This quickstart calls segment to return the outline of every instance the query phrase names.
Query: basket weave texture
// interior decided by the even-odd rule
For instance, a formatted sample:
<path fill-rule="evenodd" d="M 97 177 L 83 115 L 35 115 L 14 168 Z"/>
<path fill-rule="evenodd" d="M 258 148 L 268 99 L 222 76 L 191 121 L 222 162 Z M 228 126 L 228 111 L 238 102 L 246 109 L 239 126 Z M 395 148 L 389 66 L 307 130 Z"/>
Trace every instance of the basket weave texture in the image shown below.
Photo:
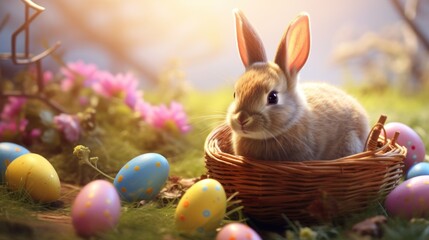
<path fill-rule="evenodd" d="M 224 187 L 228 195 L 238 192 L 237 198 L 242 201 L 243 211 L 247 216 L 258 222 L 271 225 L 285 225 L 285 215 L 288 219 L 305 223 L 314 223 L 334 219 L 365 210 L 370 205 L 381 201 L 394 187 L 398 185 L 402 175 L 403 160 L 406 154 L 406 148 L 395 143 L 399 133 L 392 139 L 384 139 L 386 135 L 383 126 L 386 117 L 382 116 L 379 121 L 372 129 L 369 135 L 364 152 L 334 160 L 312 160 L 300 162 L 282 161 L 265 161 L 243 157 L 232 154 L 230 138 L 232 132 L 228 126 L 222 125 L 213 130 L 206 140 L 205 145 L 205 162 L 209 177 L 218 180 Z"/>

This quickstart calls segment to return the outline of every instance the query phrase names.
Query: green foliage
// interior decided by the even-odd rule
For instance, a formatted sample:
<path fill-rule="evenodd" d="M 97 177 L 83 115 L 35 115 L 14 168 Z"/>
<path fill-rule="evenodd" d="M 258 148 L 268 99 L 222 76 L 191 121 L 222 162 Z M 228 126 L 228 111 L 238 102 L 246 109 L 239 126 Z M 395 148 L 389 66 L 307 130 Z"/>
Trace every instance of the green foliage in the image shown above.
<path fill-rule="evenodd" d="M 410 221 L 399 219 L 390 219 L 387 225 L 384 229 L 385 235 L 384 233 L 383 239 L 388 240 L 398 240 L 407 239 L 420 240 L 429 239 L 429 224 L 428 220 L 422 219 L 414 219 Z"/>

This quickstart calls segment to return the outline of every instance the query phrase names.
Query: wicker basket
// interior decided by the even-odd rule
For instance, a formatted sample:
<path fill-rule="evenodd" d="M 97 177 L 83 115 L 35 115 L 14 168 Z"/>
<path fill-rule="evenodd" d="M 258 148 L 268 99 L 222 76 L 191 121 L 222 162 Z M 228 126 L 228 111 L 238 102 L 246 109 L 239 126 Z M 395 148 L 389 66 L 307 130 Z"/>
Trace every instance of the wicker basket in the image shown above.
<path fill-rule="evenodd" d="M 232 154 L 230 139 L 231 131 L 228 126 L 222 125 L 213 130 L 207 138 L 205 145 L 205 159 L 209 177 L 216 179 L 223 185 L 228 195 L 238 192 L 237 198 L 242 200 L 243 210 L 246 215 L 255 221 L 265 224 L 274 225 L 285 225 L 284 215 L 291 220 L 303 223 L 313 223 L 327 220 L 331 220 L 364 210 L 370 205 L 382 200 L 399 182 L 402 176 L 403 160 L 406 154 L 406 148 L 395 143 L 399 133 L 392 139 L 385 139 L 386 134 L 383 127 L 386 117 L 381 115 L 379 122 L 372 129 L 369 135 L 364 152 L 339 159 L 326 161 L 312 160 L 302 162 L 280 161 L 266 161 L 250 159 Z"/>

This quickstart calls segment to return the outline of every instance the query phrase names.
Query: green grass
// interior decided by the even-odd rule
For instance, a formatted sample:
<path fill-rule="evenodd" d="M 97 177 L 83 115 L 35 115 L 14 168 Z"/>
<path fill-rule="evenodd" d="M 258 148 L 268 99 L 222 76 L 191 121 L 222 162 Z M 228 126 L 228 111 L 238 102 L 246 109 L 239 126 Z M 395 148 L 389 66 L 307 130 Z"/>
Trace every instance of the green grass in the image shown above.
<path fill-rule="evenodd" d="M 123 208 L 122 215 L 118 226 L 118 230 L 111 233 L 105 236 L 106 239 L 155 239 L 161 236 L 178 236 L 178 233 L 172 227 L 174 224 L 174 206 L 172 205 L 161 207 L 154 202 L 143 207 L 136 208 L 129 205 Z"/>
<path fill-rule="evenodd" d="M 429 112 L 427 105 L 429 98 L 427 89 L 413 95 L 409 94 L 404 95 L 397 89 L 387 89 L 381 92 L 370 92 L 362 89 L 350 88 L 349 92 L 356 97 L 367 110 L 372 121 L 375 122 L 380 114 L 386 114 L 388 117 L 388 121 L 397 121 L 402 122 L 424 133 L 429 129 L 424 123 L 429 119 Z"/>
<path fill-rule="evenodd" d="M 228 105 L 232 99 L 232 90 L 227 89 L 210 92 L 200 92 L 192 91 L 182 97 L 181 101 L 189 114 L 193 130 L 185 136 L 157 135 L 158 133 L 151 130 L 136 132 L 132 121 L 128 122 L 118 119 L 112 119 L 109 123 L 109 127 L 105 127 L 104 132 L 94 134 L 83 143 L 91 148 L 93 156 L 99 156 L 98 167 L 113 176 L 123 164 L 135 156 L 150 151 L 158 151 L 166 156 L 170 163 L 170 176 L 197 177 L 205 173 L 203 148 L 205 139 L 213 128 L 224 121 L 224 116 Z M 389 121 L 397 121 L 402 122 L 414 128 L 422 137 L 427 149 L 429 149 L 429 112 L 426 105 L 429 101 L 429 95 L 425 92 L 413 95 L 402 95 L 397 91 L 390 89 L 383 92 L 370 92 L 355 88 L 347 88 L 351 94 L 357 98 L 368 111 L 371 123 L 375 123 L 381 114 L 386 114 Z M 0 193 L 0 239 L 9 236 L 25 239 L 26 235 L 20 235 L 12 225 L 14 223 L 29 231 L 39 239 L 59 238 L 64 239 L 79 239 L 73 232 L 70 226 L 59 231 L 49 223 L 38 220 L 34 213 L 50 211 L 60 215 L 68 215 L 71 206 L 53 210 L 28 201 L 1 188 Z M 123 204 L 122 215 L 117 229 L 103 236 L 104 239 L 184 239 L 174 230 L 174 204 L 161 207 L 158 203 L 150 203 L 140 207 L 128 204 Z M 383 239 L 426 239 L 429 235 L 428 223 L 424 221 L 417 221 L 413 222 L 395 219 L 389 219 Z M 47 154 L 51 162 L 59 169 L 59 174 L 62 179 L 70 181 L 76 179 L 76 173 L 77 163 L 72 154 L 72 146 L 67 145 L 48 150 Z M 328 225 L 320 226 L 309 226 L 318 233 L 318 239 L 352 239 L 349 230 L 353 224 L 381 210 L 371 210 L 348 221 L 345 225 L 339 226 Z M 269 233 L 270 239 L 285 239 L 286 233 Z M 87 182 L 97 176 L 91 169 L 86 168 L 86 178 Z M 125 116 L 131 113 L 123 109 L 115 109 Z M 150 143 L 154 139 L 162 139 L 162 143 Z M 39 148 L 35 147 L 33 151 L 47 151 L 43 147 Z M 148 94 L 148 98 L 156 99 L 155 95 Z"/>

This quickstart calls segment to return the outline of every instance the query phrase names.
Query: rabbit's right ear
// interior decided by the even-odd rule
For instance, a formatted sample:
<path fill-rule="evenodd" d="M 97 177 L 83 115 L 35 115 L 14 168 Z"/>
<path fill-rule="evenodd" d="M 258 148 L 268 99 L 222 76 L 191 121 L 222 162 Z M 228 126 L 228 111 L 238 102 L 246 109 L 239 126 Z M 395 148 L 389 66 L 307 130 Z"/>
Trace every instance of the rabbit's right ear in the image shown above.
<path fill-rule="evenodd" d="M 275 63 L 283 70 L 286 75 L 291 80 L 295 78 L 297 73 L 301 70 L 307 60 L 310 50 L 310 26 L 309 17 L 307 13 L 301 13 L 295 20 L 291 22 L 282 39 L 279 45 L 275 59 Z M 291 83 L 292 85 L 295 83 Z"/>
<path fill-rule="evenodd" d="M 241 59 L 243 63 L 246 68 L 256 62 L 267 62 L 265 51 L 262 42 L 259 37 L 242 12 L 238 9 L 234 9 L 234 12 L 236 24 L 236 28 L 237 42 L 240 55 Z"/>

